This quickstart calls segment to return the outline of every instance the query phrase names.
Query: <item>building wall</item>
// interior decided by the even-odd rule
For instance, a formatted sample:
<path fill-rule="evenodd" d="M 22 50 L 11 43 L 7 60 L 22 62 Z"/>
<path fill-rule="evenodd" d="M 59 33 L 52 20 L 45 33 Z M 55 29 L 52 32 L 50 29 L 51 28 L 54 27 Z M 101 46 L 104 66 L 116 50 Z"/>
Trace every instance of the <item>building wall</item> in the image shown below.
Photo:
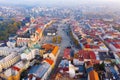
<path fill-rule="evenodd" d="M 29 62 L 27 63 L 21 68 L 19 72 L 18 71 L 16 75 L 12 75 L 8 77 L 5 78 L 8 80 L 20 80 L 20 76 L 23 71 L 28 68 L 29 64 Z"/>
<path fill-rule="evenodd" d="M 4 69 L 8 68 L 14 64 L 18 61 L 20 60 L 20 55 L 16 56 L 10 60 L 7 61 L 3 63 L 0 63 L 1 67 L 2 66 L 0 70 L 3 69 Z"/>
<path fill-rule="evenodd" d="M 10 52 L 6 50 L 0 49 L 0 56 L 5 56 L 9 55 Z"/>
<path fill-rule="evenodd" d="M 94 49 L 88 48 L 84 48 L 84 50 L 92 51 L 90 50 L 97 52 L 108 52 L 109 50 L 108 49 L 104 50 L 98 49 Z"/>
<path fill-rule="evenodd" d="M 43 77 L 42 78 L 41 80 L 47 80 L 50 73 L 54 67 L 56 63 L 57 58 L 59 54 L 60 50 L 59 49 L 56 55 L 57 56 L 53 56 L 54 60 L 54 62 L 50 67 Z"/>
<path fill-rule="evenodd" d="M 34 56 L 37 54 L 35 50 L 36 49 L 32 50 L 31 52 L 27 53 L 22 53 L 21 55 L 21 59 L 25 59 L 30 60 L 36 57 Z"/>
<path fill-rule="evenodd" d="M 18 37 L 17 40 L 17 46 L 22 46 L 27 45 L 30 40 L 30 38 L 22 38 Z"/>

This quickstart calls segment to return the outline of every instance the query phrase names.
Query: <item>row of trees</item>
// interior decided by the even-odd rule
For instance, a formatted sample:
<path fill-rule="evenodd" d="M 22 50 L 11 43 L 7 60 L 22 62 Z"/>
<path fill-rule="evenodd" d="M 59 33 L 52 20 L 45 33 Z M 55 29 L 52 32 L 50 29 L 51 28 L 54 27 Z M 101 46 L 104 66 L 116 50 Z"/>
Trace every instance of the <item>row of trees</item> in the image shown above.
<path fill-rule="evenodd" d="M 10 21 L 4 21 L 0 23 L 0 40 L 7 40 L 10 34 L 15 34 L 17 30 L 18 30 L 21 25 L 21 22 L 17 22 L 13 20 L 8 20 Z"/>
<path fill-rule="evenodd" d="M 77 39 L 74 38 L 72 31 L 70 31 L 70 36 L 72 39 L 72 40 L 77 48 L 78 46 L 79 48 L 79 43 Z"/>

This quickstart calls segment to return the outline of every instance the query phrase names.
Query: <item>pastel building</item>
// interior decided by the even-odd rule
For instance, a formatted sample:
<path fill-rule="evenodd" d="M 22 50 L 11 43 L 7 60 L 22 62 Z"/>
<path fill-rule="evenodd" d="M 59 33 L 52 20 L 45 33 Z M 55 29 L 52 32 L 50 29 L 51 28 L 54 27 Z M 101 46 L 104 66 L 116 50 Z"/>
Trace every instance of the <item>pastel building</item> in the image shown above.
<path fill-rule="evenodd" d="M 13 52 L 1 60 L 0 61 L 0 71 L 4 70 L 2 69 L 7 69 L 8 68 L 14 64 L 18 61 L 20 60 L 20 56 L 17 52 Z"/>
<path fill-rule="evenodd" d="M 34 58 L 35 58 L 36 53 L 36 49 L 27 49 L 24 51 L 25 52 L 21 54 L 21 59 L 24 60 L 25 59 L 26 60 L 30 60 Z"/>
<path fill-rule="evenodd" d="M 6 56 L 10 54 L 11 52 L 15 52 L 19 50 L 19 48 L 13 48 L 9 47 L 5 46 L 7 47 L 0 47 L 0 55 L 2 56 Z"/>
<path fill-rule="evenodd" d="M 21 46 L 28 45 L 32 42 L 37 42 L 39 39 L 40 41 L 40 39 L 42 36 L 42 29 L 40 28 L 35 28 L 35 30 L 32 34 L 28 33 L 30 34 L 26 33 L 23 35 L 18 36 L 17 39 L 17 46 Z M 30 32 L 29 30 L 28 32 Z"/>
<path fill-rule="evenodd" d="M 23 51 L 20 56 L 21 56 L 21 59 L 24 60 L 30 60 L 36 57 L 35 56 L 35 55 L 39 55 L 39 50 L 41 46 L 39 44 L 35 44 L 33 45 L 29 48 L 27 48 L 24 50 Z"/>
<path fill-rule="evenodd" d="M 28 44 L 29 41 L 30 43 L 30 38 L 27 38 L 17 37 L 17 46 L 23 46 Z"/>
<path fill-rule="evenodd" d="M 5 76 L 7 80 L 20 80 L 20 75 L 23 70 L 27 68 L 28 68 L 29 64 L 29 62 L 26 62 L 20 61 L 18 62 L 10 68 L 4 71 L 4 76 Z"/>

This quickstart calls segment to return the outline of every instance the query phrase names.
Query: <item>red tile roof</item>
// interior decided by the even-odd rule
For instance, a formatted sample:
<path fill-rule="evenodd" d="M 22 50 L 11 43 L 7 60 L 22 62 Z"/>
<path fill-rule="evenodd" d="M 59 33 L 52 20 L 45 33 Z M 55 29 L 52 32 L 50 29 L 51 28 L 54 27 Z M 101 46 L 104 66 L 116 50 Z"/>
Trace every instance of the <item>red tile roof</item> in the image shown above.
<path fill-rule="evenodd" d="M 62 57 L 66 58 L 69 58 L 70 54 L 70 49 L 66 48 L 64 51 L 64 56 Z"/>
<path fill-rule="evenodd" d="M 85 47 L 86 48 L 90 48 L 90 45 L 86 44 Z"/>
<path fill-rule="evenodd" d="M 92 51 L 80 50 L 79 52 L 79 56 L 83 57 L 85 59 L 96 59 L 95 53 Z"/>
<path fill-rule="evenodd" d="M 116 43 L 117 44 L 113 44 L 115 47 L 120 49 L 120 45 Z"/>
<path fill-rule="evenodd" d="M 47 58 L 47 59 L 44 60 L 49 63 L 51 66 L 53 64 L 53 60 Z"/>
<path fill-rule="evenodd" d="M 12 69 L 18 71 L 21 69 L 15 66 L 13 66 Z"/>
<path fill-rule="evenodd" d="M 36 32 L 39 33 L 41 33 L 42 29 L 41 31 L 41 28 L 37 28 Z"/>
<path fill-rule="evenodd" d="M 86 48 L 97 49 L 100 47 L 97 45 L 91 45 L 87 44 L 83 46 Z"/>

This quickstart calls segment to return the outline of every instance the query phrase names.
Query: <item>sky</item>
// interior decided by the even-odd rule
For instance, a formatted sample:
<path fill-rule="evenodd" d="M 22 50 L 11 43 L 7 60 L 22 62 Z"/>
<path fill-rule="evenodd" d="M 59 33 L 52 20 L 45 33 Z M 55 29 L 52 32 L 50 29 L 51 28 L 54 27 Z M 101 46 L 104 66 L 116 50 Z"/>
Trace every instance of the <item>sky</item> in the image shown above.
<path fill-rule="evenodd" d="M 37 5 L 35 4 L 42 5 L 70 5 L 68 6 L 72 5 L 76 5 L 85 4 L 89 4 L 102 3 L 100 4 L 105 3 L 112 3 L 117 4 L 115 3 L 119 4 L 118 3 L 120 4 L 120 0 L 0 0 L 0 4 L 6 4 L 7 6 L 7 4 L 11 5 L 15 4 L 16 5 Z"/>

